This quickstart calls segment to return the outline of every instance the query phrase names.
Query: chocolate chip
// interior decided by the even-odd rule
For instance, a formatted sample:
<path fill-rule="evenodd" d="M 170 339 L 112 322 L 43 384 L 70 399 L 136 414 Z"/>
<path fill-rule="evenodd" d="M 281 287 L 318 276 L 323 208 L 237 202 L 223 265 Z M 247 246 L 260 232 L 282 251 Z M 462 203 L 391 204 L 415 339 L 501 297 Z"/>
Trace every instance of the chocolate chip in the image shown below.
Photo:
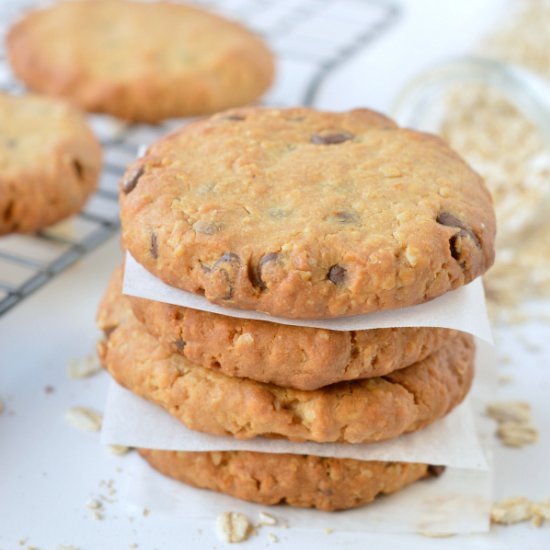
<path fill-rule="evenodd" d="M 334 214 L 333 219 L 339 223 L 344 224 L 354 223 L 357 222 L 357 214 L 351 211 L 343 210 L 345 211 L 339 211 Z"/>
<path fill-rule="evenodd" d="M 6 206 L 3 212 L 2 217 L 4 222 L 9 222 L 13 214 L 15 204 L 14 200 L 10 200 Z"/>
<path fill-rule="evenodd" d="M 84 175 L 84 170 L 83 166 L 79 160 L 77 159 L 73 159 L 72 164 L 75 171 L 79 179 L 82 179 Z"/>
<path fill-rule="evenodd" d="M 440 477 L 444 472 L 446 468 L 446 466 L 436 465 L 429 465 L 428 468 L 428 474 L 433 477 Z"/>
<path fill-rule="evenodd" d="M 234 290 L 234 284 L 241 266 L 241 259 L 236 253 L 225 253 L 215 262 L 210 271 L 211 275 L 217 277 L 224 291 L 220 299 L 227 300 L 232 298 Z"/>
<path fill-rule="evenodd" d="M 330 281 L 336 285 L 340 285 L 345 281 L 347 270 L 336 263 L 335 265 L 331 266 L 328 272 L 327 277 Z"/>
<path fill-rule="evenodd" d="M 461 229 L 461 231 L 455 236 L 454 243 L 456 245 L 456 236 L 464 237 L 468 237 L 472 239 L 477 247 L 481 249 L 481 243 L 478 236 L 460 220 L 453 215 L 447 212 L 442 212 L 437 216 L 436 221 L 443 226 L 454 227 Z M 451 248 L 451 252 L 453 248 L 453 243 L 450 242 Z"/>
<path fill-rule="evenodd" d="M 222 120 L 237 121 L 241 121 L 245 120 L 245 117 L 242 115 L 232 114 L 234 115 L 229 115 L 222 117 Z"/>
<path fill-rule="evenodd" d="M 155 259 L 158 259 L 158 242 L 156 233 L 152 232 L 154 233 L 151 233 L 150 252 L 151 256 Z"/>
<path fill-rule="evenodd" d="M 186 345 L 186 343 L 183 339 L 179 338 L 174 342 L 175 346 L 179 352 L 183 352 L 184 349 Z"/>
<path fill-rule="evenodd" d="M 144 166 L 141 166 L 122 181 L 122 189 L 125 194 L 130 193 L 136 186 L 140 177 L 143 175 L 145 169 Z"/>
<path fill-rule="evenodd" d="M 249 278 L 253 286 L 262 290 L 266 290 L 267 286 L 262 278 L 262 269 L 264 265 L 270 262 L 277 261 L 280 255 L 279 253 L 269 253 L 262 256 L 256 268 L 249 268 Z"/>
<path fill-rule="evenodd" d="M 214 264 L 211 269 L 214 270 L 224 263 L 236 263 L 240 266 L 241 261 L 239 256 L 237 254 L 233 253 L 224 253 Z"/>
<path fill-rule="evenodd" d="M 339 144 L 352 139 L 355 137 L 353 134 L 343 131 L 345 132 L 332 133 L 320 134 L 316 133 L 312 135 L 310 141 L 314 144 L 322 144 L 324 145 Z"/>
<path fill-rule="evenodd" d="M 109 339 L 110 335 L 112 334 L 117 327 L 119 325 L 112 325 L 114 326 L 110 326 L 103 328 L 103 333 L 106 339 Z"/>

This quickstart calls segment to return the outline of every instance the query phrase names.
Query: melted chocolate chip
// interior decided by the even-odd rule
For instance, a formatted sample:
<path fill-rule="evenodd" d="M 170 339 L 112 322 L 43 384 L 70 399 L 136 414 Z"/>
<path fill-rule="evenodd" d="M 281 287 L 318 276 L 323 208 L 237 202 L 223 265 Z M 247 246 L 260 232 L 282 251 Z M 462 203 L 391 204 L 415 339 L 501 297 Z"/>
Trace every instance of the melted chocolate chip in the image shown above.
<path fill-rule="evenodd" d="M 352 139 L 356 136 L 348 132 L 340 132 L 336 133 L 319 134 L 317 133 L 312 135 L 310 141 L 314 144 L 330 145 L 335 144 L 339 144 Z"/>
<path fill-rule="evenodd" d="M 6 206 L 2 214 L 3 221 L 5 222 L 9 222 L 13 214 L 15 204 L 13 200 L 11 200 Z"/>
<path fill-rule="evenodd" d="M 140 167 L 122 181 L 122 191 L 126 194 L 130 193 L 136 186 L 140 177 L 143 175 L 145 169 L 144 166 L 140 166 Z"/>
<path fill-rule="evenodd" d="M 232 114 L 234 115 L 228 115 L 223 117 L 222 120 L 237 121 L 241 121 L 245 120 L 245 117 L 242 115 Z"/>
<path fill-rule="evenodd" d="M 72 162 L 73 167 L 79 179 L 82 179 L 84 175 L 84 169 L 82 164 L 78 159 L 74 159 Z"/>
<path fill-rule="evenodd" d="M 241 259 L 236 253 L 225 253 L 215 262 L 210 271 L 210 273 L 218 277 L 225 291 L 221 297 L 224 300 L 228 300 L 232 298 L 234 290 L 234 283 L 241 265 Z"/>
<path fill-rule="evenodd" d="M 347 270 L 341 266 L 337 264 L 331 266 L 328 272 L 327 277 L 330 281 L 336 285 L 340 285 L 345 281 Z"/>
<path fill-rule="evenodd" d="M 446 468 L 446 466 L 436 465 L 429 465 L 428 468 L 428 474 L 433 477 L 440 477 L 444 472 Z"/>
<path fill-rule="evenodd" d="M 481 243 L 478 236 L 460 220 L 453 215 L 447 212 L 442 212 L 437 216 L 436 221 L 440 224 L 444 226 L 453 227 L 458 227 L 461 231 L 455 236 L 454 243 L 456 245 L 457 237 L 468 237 L 472 239 L 477 247 L 481 249 Z M 453 244 L 450 240 L 451 254 L 453 249 Z"/>
<path fill-rule="evenodd" d="M 175 346 L 179 352 L 183 352 L 184 348 L 185 350 L 186 343 L 183 339 L 179 338 L 174 342 Z"/>
<path fill-rule="evenodd" d="M 347 224 L 356 222 L 357 220 L 357 215 L 353 212 L 345 210 L 343 211 L 339 211 L 334 214 L 333 219 L 338 222 L 343 224 Z"/>
<path fill-rule="evenodd" d="M 150 252 L 151 256 L 155 259 L 158 259 L 158 242 L 156 233 L 152 232 L 154 233 L 151 233 Z"/>
<path fill-rule="evenodd" d="M 276 261 L 280 257 L 279 253 L 270 253 L 263 255 L 256 268 L 249 268 L 249 278 L 253 286 L 263 291 L 267 289 L 267 287 L 262 277 L 262 269 L 264 265 L 270 262 Z"/>

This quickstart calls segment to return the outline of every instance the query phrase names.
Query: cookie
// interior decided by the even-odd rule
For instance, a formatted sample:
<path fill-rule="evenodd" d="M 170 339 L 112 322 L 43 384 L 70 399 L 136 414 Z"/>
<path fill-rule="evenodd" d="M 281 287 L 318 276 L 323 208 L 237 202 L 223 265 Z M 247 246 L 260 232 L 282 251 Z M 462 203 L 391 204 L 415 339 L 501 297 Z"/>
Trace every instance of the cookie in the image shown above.
<path fill-rule="evenodd" d="M 101 148 L 81 113 L 64 102 L 32 95 L 14 97 L 0 92 L 0 235 L 14 232 L 29 233 L 57 222 L 79 211 L 96 186 L 101 165 Z"/>
<path fill-rule="evenodd" d="M 15 74 L 32 89 L 46 94 L 65 97 L 88 111 L 106 113 L 132 121 L 157 122 L 166 118 L 206 114 L 230 107 L 244 105 L 257 99 L 271 83 L 274 70 L 272 56 L 264 43 L 257 37 L 237 24 L 194 7 L 170 2 L 145 3 L 127 0 L 83 0 L 72 2 L 60 2 L 44 9 L 32 11 L 10 29 L 7 38 L 7 52 Z"/>
<path fill-rule="evenodd" d="M 440 328 L 392 328 L 345 332 L 293 326 L 231 317 L 140 298 L 128 296 L 134 315 L 158 341 L 173 353 L 182 354 L 191 362 L 226 374 L 303 390 L 313 390 L 336 382 L 381 376 L 424 359 L 436 350 L 459 335 L 457 331 Z M 121 293 L 122 273 L 121 268 L 113 277 L 108 291 L 112 298 Z"/>
<path fill-rule="evenodd" d="M 147 270 L 174 287 L 205 295 L 208 300 L 223 306 L 257 310 L 286 318 L 325 318 L 361 314 L 422 303 L 467 283 L 484 272 L 494 261 L 495 220 L 490 196 L 481 178 L 438 137 L 398 128 L 392 121 L 367 109 L 333 114 L 303 108 L 285 109 L 248 108 L 226 112 L 189 125 L 153 145 L 143 157 L 131 165 L 121 183 L 121 215 L 124 245 Z"/>
<path fill-rule="evenodd" d="M 441 468 L 418 463 L 364 461 L 349 459 L 328 458 L 306 455 L 260 453 L 243 451 L 207 452 L 185 452 L 139 449 L 140 455 L 154 468 L 165 475 L 187 484 L 220 492 L 245 500 L 267 505 L 286 504 L 296 507 L 306 508 L 311 507 L 327 511 L 341 510 L 358 507 L 373 501 L 379 495 L 394 493 L 420 479 L 441 474 Z"/>
<path fill-rule="evenodd" d="M 180 354 L 173 354 L 159 343 L 134 316 L 126 297 L 118 295 L 114 301 L 104 301 L 99 314 L 99 326 L 106 334 L 106 339 L 97 346 L 101 362 L 117 382 L 136 394 L 161 406 L 190 429 L 220 435 L 232 435 L 243 440 L 257 436 L 282 437 L 297 441 L 367 443 L 391 438 L 423 428 L 445 415 L 462 401 L 469 389 L 473 374 L 474 345 L 472 337 L 462 333 L 422 361 L 384 376 L 359 381 L 343 382 L 313 391 L 298 390 L 225 375 L 218 371 L 193 364 Z"/>

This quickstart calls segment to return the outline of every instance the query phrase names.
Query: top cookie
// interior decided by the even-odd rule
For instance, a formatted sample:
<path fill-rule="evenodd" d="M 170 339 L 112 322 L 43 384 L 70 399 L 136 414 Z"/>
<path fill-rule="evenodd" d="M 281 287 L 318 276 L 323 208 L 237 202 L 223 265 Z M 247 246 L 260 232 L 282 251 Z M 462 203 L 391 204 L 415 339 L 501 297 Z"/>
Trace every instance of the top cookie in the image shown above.
<path fill-rule="evenodd" d="M 151 146 L 145 156 L 131 165 L 121 183 L 121 211 L 124 245 L 144 267 L 170 285 L 205 295 L 208 300 L 224 306 L 253 309 L 288 318 L 316 318 L 352 315 L 419 304 L 467 283 L 484 272 L 494 261 L 495 219 L 490 196 L 481 178 L 438 137 L 399 128 L 389 119 L 366 109 L 341 113 L 327 113 L 303 108 L 287 109 L 248 109 L 229 111 L 189 125 Z"/>
<path fill-rule="evenodd" d="M 63 101 L 33 95 L 15 96 L 0 93 L 0 235 L 12 232 L 31 232 L 54 223 L 79 211 L 88 197 L 95 189 L 100 171 L 102 154 L 100 146 L 80 111 Z"/>
<path fill-rule="evenodd" d="M 15 72 L 30 88 L 48 94 L 67 97 L 88 111 L 108 113 L 128 120 L 154 122 L 171 117 L 205 114 L 254 101 L 271 83 L 273 72 L 272 56 L 262 41 L 239 25 L 194 7 L 166 2 L 143 3 L 126 0 L 83 0 L 59 3 L 45 9 L 33 11 L 10 29 L 7 40 L 9 58 Z"/>

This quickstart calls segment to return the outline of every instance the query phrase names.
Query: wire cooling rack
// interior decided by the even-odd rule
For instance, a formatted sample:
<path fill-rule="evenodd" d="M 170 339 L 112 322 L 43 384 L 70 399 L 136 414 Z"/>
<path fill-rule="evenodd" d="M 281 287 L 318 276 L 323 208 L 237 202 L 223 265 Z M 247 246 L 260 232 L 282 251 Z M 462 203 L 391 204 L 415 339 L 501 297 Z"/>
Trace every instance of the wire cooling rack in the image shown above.
<path fill-rule="evenodd" d="M 197 3 L 207 8 L 242 22 L 262 35 L 270 45 L 277 58 L 278 66 L 277 81 L 262 103 L 269 105 L 286 106 L 295 105 L 313 105 L 321 85 L 332 71 L 391 27 L 399 15 L 399 8 L 390 1 L 378 0 L 231 0 L 211 0 Z M 117 183 L 127 164 L 135 158 L 140 146 L 147 145 L 179 125 L 181 121 L 170 121 L 158 126 L 138 124 L 129 125 L 106 116 L 90 116 L 90 122 L 104 147 L 104 164 L 98 190 L 81 213 L 63 222 L 32 235 L 11 235 L 0 237 L 0 316 L 38 288 L 117 232 L 119 225 L 118 212 Z M 11 74 L 3 49 L 3 37 L 10 23 L 27 9 L 45 3 L 38 0 L 0 0 L 0 90 L 16 93 L 22 92 L 23 88 Z"/>

